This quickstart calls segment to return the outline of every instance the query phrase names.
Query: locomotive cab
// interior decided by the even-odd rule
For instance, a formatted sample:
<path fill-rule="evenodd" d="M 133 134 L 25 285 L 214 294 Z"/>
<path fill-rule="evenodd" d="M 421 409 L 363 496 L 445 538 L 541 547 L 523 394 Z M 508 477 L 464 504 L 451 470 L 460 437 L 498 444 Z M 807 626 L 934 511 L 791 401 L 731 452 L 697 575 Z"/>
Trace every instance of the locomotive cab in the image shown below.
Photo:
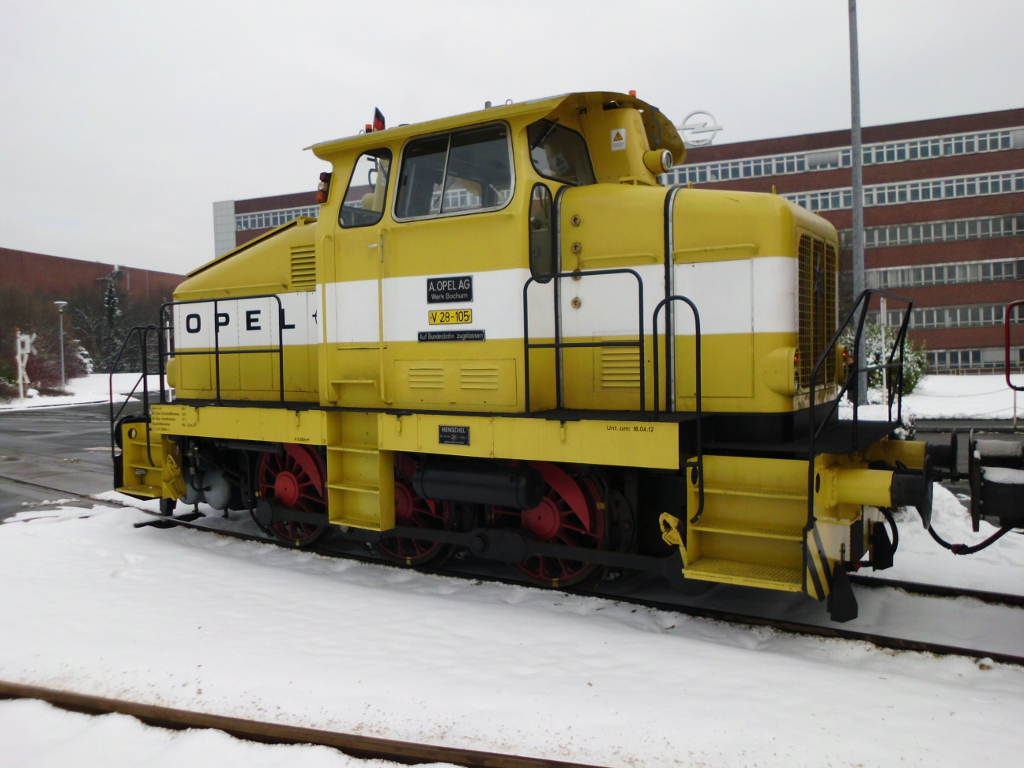
<path fill-rule="evenodd" d="M 897 422 L 841 422 L 834 406 L 855 379 L 838 346 L 837 237 L 831 224 L 779 196 L 662 186 L 657 177 L 686 156 L 674 125 L 656 108 L 632 95 L 596 92 L 566 95 L 353 136 L 311 147 L 331 168 L 322 175 L 320 216 L 292 221 L 191 273 L 168 308 L 167 373 L 178 400 L 153 406 L 144 439 L 125 436 L 122 463 L 144 469 L 117 475 L 123 491 L 168 499 L 204 500 L 248 510 L 263 528 L 298 546 L 330 533 L 371 542 L 383 556 L 410 565 L 436 564 L 460 547 L 476 555 L 508 562 L 530 581 L 553 586 L 585 582 L 610 568 L 655 571 L 682 587 L 720 582 L 807 593 L 820 600 L 839 589 L 833 616 L 851 617 L 846 571 L 868 554 L 879 567 L 891 556 L 879 509 L 910 503 L 930 513 L 930 478 L 923 444 L 893 439 Z"/>
<path fill-rule="evenodd" d="M 525 412 L 557 408 L 624 411 L 653 409 L 653 343 L 649 313 L 668 291 L 703 296 L 706 408 L 721 413 L 786 413 L 805 407 L 809 366 L 835 328 L 836 234 L 829 224 L 779 197 L 661 187 L 655 175 L 686 155 L 674 126 L 655 108 L 634 98 L 599 92 L 494 109 L 432 124 L 404 127 L 315 146 L 316 155 L 332 163 L 331 190 L 317 226 L 325 278 L 325 345 L 320 385 L 323 405 L 457 408 L 473 411 Z M 692 409 L 695 392 L 693 322 L 669 306 L 658 320 L 664 344 L 666 318 L 675 328 L 660 354 L 673 360 L 672 380 L 678 385 L 658 407 Z M 806 304 L 822 295 L 822 306 L 808 309 L 801 339 L 797 298 L 802 251 Z M 532 343 L 591 344 L 595 346 L 524 351 L 524 336 Z M 830 363 L 819 401 L 834 397 L 837 366 Z M 572 280 L 550 281 L 558 272 L 573 272 Z M 828 284 L 813 287 L 813 273 Z M 532 277 L 525 298 L 518 289 Z"/>

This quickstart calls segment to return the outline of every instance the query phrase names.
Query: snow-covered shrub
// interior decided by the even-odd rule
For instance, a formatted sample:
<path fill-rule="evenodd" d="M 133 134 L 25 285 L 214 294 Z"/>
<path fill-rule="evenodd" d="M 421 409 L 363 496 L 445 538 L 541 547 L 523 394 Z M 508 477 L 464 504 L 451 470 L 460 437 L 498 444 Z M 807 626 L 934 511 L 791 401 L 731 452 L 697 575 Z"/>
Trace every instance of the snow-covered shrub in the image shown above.
<path fill-rule="evenodd" d="M 898 332 L 898 327 L 889 326 L 886 330 L 884 352 L 882 338 L 882 326 L 866 321 L 864 331 L 864 338 L 866 361 L 869 366 L 881 365 L 892 349 Z M 909 338 L 905 343 L 902 394 L 910 394 L 926 372 L 927 362 L 927 355 L 923 346 L 919 346 Z M 881 370 L 871 371 L 869 378 L 869 387 L 873 389 L 881 389 L 884 383 Z M 854 341 L 854 327 L 849 327 L 842 337 L 842 342 L 852 349 Z"/>
<path fill-rule="evenodd" d="M 81 375 L 91 375 L 94 371 L 95 365 L 89 352 L 81 343 L 79 339 L 73 339 L 71 344 L 74 350 L 75 364 L 77 370 L 85 371 Z"/>

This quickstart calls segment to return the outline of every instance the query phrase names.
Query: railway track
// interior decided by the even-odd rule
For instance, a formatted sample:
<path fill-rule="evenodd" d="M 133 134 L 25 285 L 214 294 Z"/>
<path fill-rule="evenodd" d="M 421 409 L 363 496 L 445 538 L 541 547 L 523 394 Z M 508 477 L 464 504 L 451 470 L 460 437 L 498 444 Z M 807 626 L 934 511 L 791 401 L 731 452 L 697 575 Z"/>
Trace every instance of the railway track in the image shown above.
<path fill-rule="evenodd" d="M 691 606 L 630 596 L 623 596 L 569 588 L 558 588 L 560 593 L 631 604 L 656 610 L 712 620 L 743 626 L 763 627 L 789 634 L 865 642 L 881 648 L 893 650 L 990 659 L 995 662 L 1024 667 L 1024 656 L 979 649 L 895 637 L 878 633 L 857 631 L 836 626 L 824 626 L 763 617 L 700 606 Z M 854 584 L 868 588 L 891 588 L 917 595 L 950 599 L 970 598 L 993 604 L 1024 608 L 1024 596 L 884 579 L 851 574 L 850 579 Z M 116 501 L 93 499 L 86 495 L 78 498 L 142 511 L 154 518 L 151 522 L 136 524 L 160 527 L 184 527 L 246 541 L 270 544 L 289 550 L 295 549 L 273 538 L 199 524 L 193 520 L 163 517 L 155 513 Z M 516 578 L 448 569 L 419 568 L 419 572 L 440 576 L 541 589 Z M 368 554 L 360 554 L 332 546 L 328 543 L 302 549 L 326 557 L 355 560 L 361 562 L 395 568 L 399 566 Z"/>
<path fill-rule="evenodd" d="M 989 658 L 997 663 L 1024 667 L 1024 656 L 974 648 L 893 637 L 889 635 L 795 622 L 702 606 L 695 606 L 637 597 L 606 594 L 560 587 L 558 593 L 608 600 L 748 627 L 762 627 L 789 634 L 865 642 L 881 648 L 941 655 L 959 655 L 974 658 Z M 949 599 L 970 598 L 991 604 L 1024 608 L 1024 596 L 890 580 L 850 573 L 850 581 L 857 586 L 872 589 L 894 589 L 916 595 Z M 153 521 L 136 525 L 177 526 L 186 527 L 237 540 L 267 544 L 289 550 L 294 548 L 275 539 L 202 524 L 195 521 L 162 516 L 121 502 L 93 499 L 87 496 L 71 494 L 81 500 L 134 509 L 153 516 Z M 419 568 L 420 572 L 451 578 L 542 589 L 518 580 L 485 573 L 469 572 L 447 568 Z M 361 554 L 333 547 L 329 543 L 302 549 L 326 557 L 335 557 L 391 567 L 399 566 L 368 554 Z M 20 480 L 13 480 L 68 496 L 65 490 Z"/>
<path fill-rule="evenodd" d="M 1024 666 L 1024 656 L 1008 654 L 916 640 L 897 638 L 887 635 L 846 629 L 836 626 L 823 626 L 755 616 L 705 607 L 688 606 L 664 601 L 646 599 L 633 596 L 622 596 L 569 588 L 560 588 L 556 591 L 570 595 L 615 601 L 666 612 L 681 614 L 739 625 L 764 627 L 787 633 L 866 642 L 881 648 L 945 655 L 957 655 L 975 658 L 989 658 L 996 662 Z M 855 576 L 855 583 L 877 588 L 894 588 L 922 596 L 952 598 L 964 597 L 978 599 L 988 603 L 1024 608 L 1024 596 L 993 593 L 859 576 Z M 420 568 L 421 572 L 446 577 L 477 580 L 538 589 L 542 588 L 517 579 L 473 572 L 469 573 L 447 568 L 436 569 Z M 290 546 L 270 538 L 221 530 L 189 521 L 176 522 L 154 515 L 156 524 L 182 524 L 192 528 L 257 542 L 269 543 L 290 550 Z M 401 567 L 384 560 L 332 547 L 328 544 L 311 547 L 305 550 L 329 557 L 352 559 L 367 563 L 395 567 Z"/>
<path fill-rule="evenodd" d="M 32 699 L 45 701 L 60 708 L 92 715 L 117 713 L 134 717 L 148 725 L 176 730 L 189 729 L 210 729 L 223 731 L 239 739 L 270 744 L 305 744 L 331 747 L 351 756 L 364 759 L 381 759 L 404 764 L 445 763 L 472 768 L 597 768 L 590 765 L 537 758 L 422 744 L 216 715 L 142 703 L 113 699 L 30 685 L 0 681 L 0 699 Z"/>

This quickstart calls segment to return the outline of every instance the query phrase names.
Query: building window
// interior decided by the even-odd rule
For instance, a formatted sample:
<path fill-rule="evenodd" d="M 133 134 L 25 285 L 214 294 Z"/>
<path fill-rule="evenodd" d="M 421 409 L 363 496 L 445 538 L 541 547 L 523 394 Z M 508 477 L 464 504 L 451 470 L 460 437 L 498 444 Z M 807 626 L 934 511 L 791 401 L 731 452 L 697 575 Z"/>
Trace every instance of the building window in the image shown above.
<path fill-rule="evenodd" d="M 970 176 L 930 179 L 894 184 L 866 185 L 864 192 L 864 206 L 871 207 L 956 198 L 993 195 L 1024 191 L 1024 171 L 1013 171 L 979 176 Z M 852 188 L 839 188 L 785 194 L 787 199 L 812 211 L 822 211 L 852 208 Z"/>
<path fill-rule="evenodd" d="M 958 328 L 1000 325 L 1004 323 L 1006 306 L 1002 305 L 977 305 L 973 306 L 924 308 L 912 310 L 908 328 L 915 330 L 938 328 Z M 898 327 L 903 323 L 904 310 L 891 310 L 887 312 L 888 325 Z M 1015 324 L 1024 324 L 1024 306 L 1017 306 L 1012 309 L 1010 323 Z M 868 321 L 875 323 L 879 323 L 879 312 L 869 312 Z"/>
<path fill-rule="evenodd" d="M 319 206 L 307 206 L 294 208 L 235 215 L 235 229 L 240 232 L 254 230 L 267 229 L 283 225 L 301 216 L 304 217 L 317 218 L 319 211 Z"/>
<path fill-rule="evenodd" d="M 1008 216 L 915 223 L 907 225 L 874 227 L 865 228 L 865 248 L 872 248 L 1005 237 L 1024 236 L 1024 213 Z M 841 230 L 839 234 L 841 247 L 847 249 L 852 248 L 852 230 Z"/>
<path fill-rule="evenodd" d="M 987 348 L 985 349 L 936 350 L 926 352 L 929 372 L 937 373 L 949 372 L 992 371 L 1005 371 L 1005 348 Z M 1021 371 L 1024 367 L 1024 347 L 1011 347 L 1010 367 L 1012 371 Z"/>
<path fill-rule="evenodd" d="M 697 164 L 674 169 L 662 177 L 665 184 L 712 183 L 741 178 L 773 176 L 824 170 L 851 166 L 852 156 L 850 146 L 796 154 L 784 154 L 730 161 Z M 916 139 L 904 141 L 868 144 L 862 147 L 864 165 L 872 165 L 921 160 L 947 156 L 974 154 L 1024 148 L 1024 128 L 1012 128 L 1002 130 Z"/>
<path fill-rule="evenodd" d="M 869 284 L 881 289 L 892 289 L 954 284 L 1024 280 L 1024 260 L 999 260 L 937 264 L 908 267 L 879 268 L 866 270 Z"/>

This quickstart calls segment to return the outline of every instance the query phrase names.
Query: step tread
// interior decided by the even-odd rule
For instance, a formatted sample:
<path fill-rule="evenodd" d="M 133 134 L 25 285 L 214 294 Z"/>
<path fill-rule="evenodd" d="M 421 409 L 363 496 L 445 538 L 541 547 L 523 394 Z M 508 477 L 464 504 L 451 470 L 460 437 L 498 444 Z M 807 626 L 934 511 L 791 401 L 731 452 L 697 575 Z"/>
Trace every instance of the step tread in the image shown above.
<path fill-rule="evenodd" d="M 744 488 L 725 486 L 713 486 L 705 484 L 705 493 L 771 498 L 798 500 L 806 502 L 806 492 L 794 493 L 790 491 L 771 489 L 764 489 Z"/>
<path fill-rule="evenodd" d="M 691 526 L 691 530 L 702 532 L 721 533 L 746 536 L 790 540 L 799 542 L 803 540 L 803 527 L 771 526 L 732 522 L 722 522 L 702 521 L 701 523 Z"/>
<path fill-rule="evenodd" d="M 802 573 L 800 569 L 754 563 L 747 563 L 715 558 L 704 557 L 685 567 L 684 573 L 687 577 L 703 580 L 764 587 L 788 591 L 802 591 Z"/>
<path fill-rule="evenodd" d="M 370 485 L 351 482 L 340 483 L 330 482 L 327 487 L 332 490 L 349 491 L 377 494 L 380 492 L 379 487 Z"/>

